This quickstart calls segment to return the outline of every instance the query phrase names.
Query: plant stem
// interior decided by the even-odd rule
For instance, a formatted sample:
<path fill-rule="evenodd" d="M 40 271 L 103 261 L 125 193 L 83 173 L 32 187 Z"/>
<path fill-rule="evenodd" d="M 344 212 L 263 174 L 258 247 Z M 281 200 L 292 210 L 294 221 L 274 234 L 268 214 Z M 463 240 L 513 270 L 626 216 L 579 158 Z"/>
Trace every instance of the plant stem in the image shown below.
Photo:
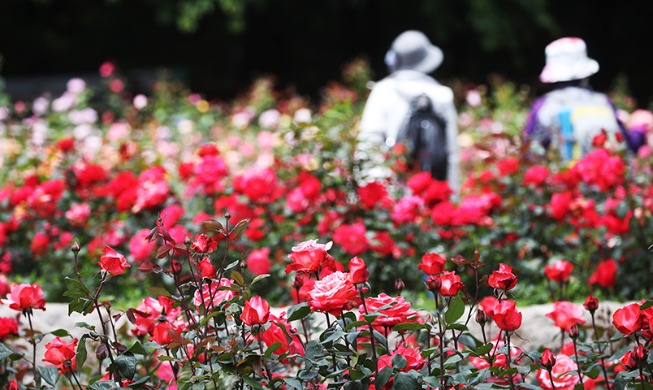
<path fill-rule="evenodd" d="M 574 348 L 574 353 L 576 361 L 577 367 L 578 376 L 580 381 L 580 384 L 583 385 L 583 379 L 580 366 L 578 355 L 576 339 L 575 337 L 572 337 L 572 340 Z"/>
<path fill-rule="evenodd" d="M 376 347 L 374 332 L 373 326 L 371 322 L 368 324 L 370 335 L 370 339 L 373 359 L 375 370 L 375 375 L 378 376 L 378 361 Z M 364 312 L 367 316 L 369 310 L 367 309 L 364 294 L 362 288 L 359 288 L 359 292 L 361 296 L 362 303 L 364 310 Z M 430 374 L 430 355 L 429 357 L 429 376 Z"/>
<path fill-rule="evenodd" d="M 507 349 L 506 359 L 507 367 L 509 372 L 509 376 L 510 388 L 513 390 L 515 389 L 513 377 L 511 370 L 511 350 L 510 339 L 511 333 L 512 332 L 508 331 L 505 334 L 505 338 Z"/>
<path fill-rule="evenodd" d="M 33 309 L 29 308 L 24 310 L 24 314 L 27 316 L 30 329 L 31 337 L 29 341 L 33 348 L 32 361 L 33 374 L 35 383 L 38 376 L 38 372 L 36 368 L 36 340 L 34 336 L 34 332 L 33 327 L 31 316 L 32 316 L 32 310 Z"/>

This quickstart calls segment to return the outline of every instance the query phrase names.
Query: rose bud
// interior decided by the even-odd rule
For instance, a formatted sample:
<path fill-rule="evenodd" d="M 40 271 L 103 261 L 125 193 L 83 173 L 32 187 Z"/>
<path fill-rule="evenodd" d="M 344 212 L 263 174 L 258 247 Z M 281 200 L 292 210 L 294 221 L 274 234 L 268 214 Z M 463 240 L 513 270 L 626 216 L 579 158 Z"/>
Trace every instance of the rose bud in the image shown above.
<path fill-rule="evenodd" d="M 591 295 L 588 295 L 584 303 L 584 307 L 592 314 L 597 310 L 599 306 L 599 302 L 597 298 Z"/>
<path fill-rule="evenodd" d="M 571 326 L 568 331 L 569 332 L 569 336 L 573 339 L 576 339 L 579 335 L 579 330 L 577 325 L 575 324 Z"/>
<path fill-rule="evenodd" d="M 348 266 L 349 268 L 349 277 L 352 283 L 356 285 L 366 283 L 369 277 L 369 272 L 364 260 L 361 259 L 355 256 L 350 261 Z"/>
<path fill-rule="evenodd" d="M 482 327 L 487 321 L 487 316 L 484 310 L 478 309 L 476 315 L 475 319 L 477 323 L 479 323 Z"/>
<path fill-rule="evenodd" d="M 441 277 L 438 275 L 430 275 L 426 281 L 426 286 L 428 290 L 434 293 L 439 292 L 440 288 L 441 288 L 442 282 Z"/>
<path fill-rule="evenodd" d="M 399 293 L 405 288 L 405 285 L 402 279 L 396 279 L 394 283 L 395 290 Z"/>
<path fill-rule="evenodd" d="M 556 363 L 556 359 L 550 349 L 546 348 L 545 348 L 541 356 L 541 362 L 544 367 L 545 367 L 547 371 L 550 371 L 555 364 Z"/>

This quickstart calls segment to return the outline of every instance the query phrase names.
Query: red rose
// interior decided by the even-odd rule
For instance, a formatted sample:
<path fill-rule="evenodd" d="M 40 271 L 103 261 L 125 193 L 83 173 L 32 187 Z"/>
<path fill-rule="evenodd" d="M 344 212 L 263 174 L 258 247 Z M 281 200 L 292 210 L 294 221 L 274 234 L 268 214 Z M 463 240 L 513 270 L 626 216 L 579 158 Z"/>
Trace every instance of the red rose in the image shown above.
<path fill-rule="evenodd" d="M 402 224 L 415 222 L 420 215 L 424 205 L 424 201 L 418 196 L 406 196 L 399 200 L 394 206 L 391 212 L 391 218 L 394 223 L 398 224 Z"/>
<path fill-rule="evenodd" d="M 217 156 L 220 154 L 219 150 L 216 145 L 208 143 L 199 147 L 197 152 L 199 157 L 212 156 Z"/>
<path fill-rule="evenodd" d="M 550 370 L 556 363 L 556 359 L 555 357 L 549 348 L 545 348 L 542 353 L 541 358 L 541 362 L 543 366 L 547 368 L 547 370 Z"/>
<path fill-rule="evenodd" d="M 428 275 L 436 275 L 440 274 L 444 271 L 444 267 L 446 260 L 445 258 L 436 253 L 427 253 L 422 256 L 422 263 L 417 267 Z"/>
<path fill-rule="evenodd" d="M 202 160 L 194 166 L 194 177 L 200 184 L 205 186 L 207 192 L 211 192 L 220 181 L 224 177 L 228 174 L 227 166 L 221 157 L 212 155 L 207 155 L 202 157 Z"/>
<path fill-rule="evenodd" d="M 516 309 L 516 302 L 509 300 L 504 300 L 499 303 L 495 309 L 494 316 L 494 320 L 499 328 L 505 331 L 513 331 L 517 329 L 521 326 L 522 318 L 522 313 Z"/>
<path fill-rule="evenodd" d="M 171 205 L 166 207 L 159 213 L 160 218 L 162 219 L 163 225 L 166 229 L 169 229 L 176 224 L 183 216 L 185 212 L 184 208 L 180 205 L 176 204 Z"/>
<path fill-rule="evenodd" d="M 265 324 L 267 321 L 270 314 L 270 306 L 268 302 L 259 296 L 254 296 L 249 300 L 245 302 L 245 305 L 241 314 L 241 319 L 246 325 L 250 326 Z"/>
<path fill-rule="evenodd" d="M 86 203 L 78 203 L 71 205 L 70 209 L 65 213 L 65 217 L 68 222 L 73 226 L 78 227 L 83 227 L 87 222 L 91 214 L 91 210 L 90 206 Z"/>
<path fill-rule="evenodd" d="M 372 325 L 375 327 L 386 327 L 390 328 L 400 323 L 414 322 L 418 320 L 418 313 L 411 309 L 411 304 L 405 300 L 402 296 L 391 297 L 382 292 L 378 297 L 365 298 L 365 308 L 362 304 L 359 308 L 360 314 L 364 312 L 366 306 L 368 313 L 378 312 L 380 315 L 374 318 Z M 387 307 L 384 309 L 379 309 L 383 307 Z"/>
<path fill-rule="evenodd" d="M 331 256 L 326 252 L 332 247 L 332 242 L 328 242 L 327 244 L 318 244 L 316 240 L 309 240 L 292 247 L 292 252 L 289 256 L 292 262 L 292 263 L 286 266 L 286 272 L 287 274 L 293 271 L 308 273 L 313 273 L 318 271 L 323 265 L 329 261 Z"/>
<path fill-rule="evenodd" d="M 523 185 L 530 185 L 539 186 L 549 177 L 550 173 L 549 169 L 547 167 L 538 165 L 539 166 L 534 166 L 530 168 L 525 172 L 523 181 L 522 182 Z"/>
<path fill-rule="evenodd" d="M 489 318 L 493 319 L 496 307 L 499 305 L 499 300 L 492 296 L 487 296 L 482 299 L 479 303 L 479 305 Z"/>
<path fill-rule="evenodd" d="M 395 242 L 388 231 L 381 231 L 375 233 L 374 238 L 370 242 L 370 248 L 375 252 L 382 255 L 390 255 L 394 254 L 396 249 L 398 249 Z"/>
<path fill-rule="evenodd" d="M 599 306 L 599 302 L 597 298 L 593 296 L 589 295 L 590 296 L 587 296 L 583 306 L 584 306 L 586 310 L 590 311 L 590 313 L 594 313 L 598 308 Z"/>
<path fill-rule="evenodd" d="M 150 340 L 155 342 L 161 345 L 165 345 L 173 342 L 174 341 L 169 331 L 172 327 L 168 323 L 157 323 L 154 328 Z"/>
<path fill-rule="evenodd" d="M 362 284 L 368 281 L 369 276 L 369 272 L 364 260 L 357 257 L 355 257 L 350 260 L 348 265 L 349 271 L 349 276 L 352 283 L 357 284 Z"/>
<path fill-rule="evenodd" d="M 275 172 L 269 168 L 264 169 L 251 169 L 242 174 L 235 177 L 233 183 L 234 189 L 239 193 L 243 193 L 251 202 L 264 201 L 268 202 L 273 199 L 277 186 L 277 177 Z"/>
<path fill-rule="evenodd" d="M 566 282 L 569 278 L 573 270 L 574 266 L 573 264 L 565 260 L 561 260 L 549 265 L 545 266 L 545 274 L 549 280 L 556 282 Z"/>
<path fill-rule="evenodd" d="M 552 217 L 557 220 L 561 220 L 565 218 L 569 212 L 571 201 L 572 203 L 573 196 L 571 192 L 564 192 L 560 193 L 554 193 L 551 198 L 550 205 L 550 212 Z"/>
<path fill-rule="evenodd" d="M 152 253 L 156 247 L 156 241 L 148 242 L 146 238 L 150 233 L 150 229 L 141 229 L 129 239 L 129 252 L 136 262 L 141 262 L 149 260 Z"/>
<path fill-rule="evenodd" d="M 248 267 L 249 271 L 256 275 L 266 274 L 270 273 L 271 261 L 269 257 L 270 253 L 270 249 L 266 247 L 259 249 L 253 249 L 249 254 L 246 259 L 247 269 Z"/>
<path fill-rule="evenodd" d="M 18 324 L 15 318 L 7 317 L 0 317 L 0 341 L 12 335 L 18 335 Z"/>
<path fill-rule="evenodd" d="M 30 248 L 34 256 L 37 257 L 41 256 L 46 253 L 47 250 L 50 243 L 50 238 L 47 233 L 41 232 L 36 232 L 30 244 Z"/>
<path fill-rule="evenodd" d="M 512 271 L 512 267 L 500 262 L 499 269 L 492 272 L 488 279 L 488 284 L 493 288 L 506 291 L 515 288 L 518 278 Z"/>
<path fill-rule="evenodd" d="M 616 310 L 613 315 L 613 323 L 619 332 L 625 335 L 629 335 L 641 329 L 643 324 L 643 316 L 641 315 L 640 304 L 636 303 L 632 303 L 622 308 Z"/>
<path fill-rule="evenodd" d="M 343 310 L 349 310 L 359 305 L 362 302 L 358 296 L 358 291 L 352 282 L 350 281 L 347 273 L 337 271 L 328 275 L 321 280 L 315 282 L 313 289 L 309 294 L 310 297 L 309 304 L 312 310 L 328 313 L 336 316 L 340 316 Z"/>
<path fill-rule="evenodd" d="M 609 259 L 599 263 L 595 271 L 590 277 L 588 281 L 591 284 L 597 284 L 602 287 L 609 288 L 615 286 L 616 282 L 617 262 L 613 259 Z"/>
<path fill-rule="evenodd" d="M 202 233 L 203 234 L 197 234 L 191 245 L 191 250 L 200 253 L 210 253 L 214 251 L 217 247 L 218 243 L 217 241 L 213 240 L 206 234 Z"/>
<path fill-rule="evenodd" d="M 501 160 L 497 163 L 497 168 L 499 169 L 499 173 L 501 177 L 507 176 L 515 173 L 519 170 L 520 162 L 518 158 L 512 157 L 508 157 L 507 159 Z"/>
<path fill-rule="evenodd" d="M 312 202 L 318 198 L 320 194 L 322 184 L 318 178 L 306 172 L 301 172 L 298 178 L 299 182 L 299 188 L 303 194 L 306 199 Z"/>
<path fill-rule="evenodd" d="M 457 207 L 452 203 L 448 201 L 442 201 L 434 206 L 431 213 L 431 218 L 433 222 L 436 226 L 448 226 L 453 225 L 455 215 L 457 211 Z"/>
<path fill-rule="evenodd" d="M 448 272 L 443 272 L 441 276 L 441 281 L 440 294 L 443 296 L 453 296 L 457 295 L 460 289 L 464 287 L 464 285 L 461 281 L 461 278 L 452 271 Z"/>
<path fill-rule="evenodd" d="M 430 184 L 425 191 L 422 196 L 426 204 L 430 206 L 439 202 L 448 200 L 453 193 L 447 181 L 443 181 L 433 180 Z"/>
<path fill-rule="evenodd" d="M 582 317 L 583 313 L 582 307 L 571 302 L 565 301 L 559 301 L 554 303 L 552 312 L 545 315 L 554 321 L 555 326 L 565 331 L 569 331 L 573 325 L 581 325 L 585 323 L 585 321 Z"/>
<path fill-rule="evenodd" d="M 43 361 L 50 363 L 52 365 L 56 366 L 64 372 L 70 371 L 76 369 L 76 363 L 75 358 L 78 339 L 76 337 L 72 343 L 68 343 L 57 336 L 57 337 L 45 345 L 46 351 L 45 350 Z"/>
<path fill-rule="evenodd" d="M 40 309 L 45 310 L 45 306 L 46 302 L 43 298 L 44 294 L 41 288 L 38 284 L 35 283 L 31 285 L 27 284 L 16 284 L 11 287 L 11 291 L 9 295 L 9 299 L 11 302 L 9 307 L 14 310 L 21 311 L 32 309 Z"/>
<path fill-rule="evenodd" d="M 407 184 L 408 188 L 412 191 L 413 194 L 417 195 L 421 195 L 428 187 L 433 181 L 432 175 L 428 172 L 421 172 L 414 175 L 408 180 Z"/>
<path fill-rule="evenodd" d="M 231 286 L 234 282 L 230 279 L 223 278 L 219 281 L 215 280 L 203 284 L 201 293 L 199 289 L 194 292 L 193 303 L 198 310 L 204 309 L 208 312 L 213 311 L 213 308 L 218 306 L 225 302 L 234 298 L 236 293 L 232 290 L 222 288 Z"/>
<path fill-rule="evenodd" d="M 72 138 L 66 138 L 59 140 L 57 143 L 57 147 L 64 153 L 72 151 L 74 147 L 74 139 Z"/>
<path fill-rule="evenodd" d="M 211 279 L 215 278 L 216 274 L 216 269 L 214 265 L 213 265 L 208 257 L 207 257 L 203 259 L 198 263 L 198 268 L 203 278 Z"/>
<path fill-rule="evenodd" d="M 351 225 L 341 225 L 334 231 L 334 242 L 340 245 L 346 253 L 355 256 L 359 255 L 366 251 L 369 245 L 366 236 L 366 227 L 361 223 L 356 223 Z"/>
<path fill-rule="evenodd" d="M 100 258 L 99 265 L 102 270 L 106 271 L 112 275 L 112 276 L 116 276 L 124 273 L 126 269 L 130 267 L 130 265 L 122 254 L 117 253 L 114 249 L 108 246 L 105 246 L 102 252 L 103 254 Z"/>
<path fill-rule="evenodd" d="M 407 372 L 412 370 L 419 371 L 424 366 L 426 359 L 421 354 L 421 350 L 400 345 L 389 355 L 383 355 L 379 357 L 378 366 L 379 371 L 386 367 L 393 367 L 392 361 L 394 356 L 401 355 L 406 359 L 406 366 L 400 369 L 400 371 Z"/>
<path fill-rule="evenodd" d="M 578 371 L 578 366 L 569 356 L 562 354 L 558 354 L 555 358 L 555 363 L 551 369 L 551 373 L 544 369 L 539 369 L 537 372 L 536 377 L 541 387 L 547 390 L 553 390 L 551 383 L 551 378 L 553 378 L 553 382 L 556 390 L 574 390 L 575 385 L 579 383 L 578 375 L 574 371 Z"/>
<path fill-rule="evenodd" d="M 134 323 L 137 327 L 132 330 L 133 335 L 140 336 L 148 334 L 153 335 L 156 326 L 162 322 L 166 322 L 177 328 L 184 326 L 184 321 L 181 315 L 182 308 L 178 307 L 174 307 L 174 300 L 165 296 L 159 296 L 157 299 L 150 297 L 145 298 L 137 307 L 134 313 Z"/>
<path fill-rule="evenodd" d="M 270 315 L 269 320 L 271 324 L 261 335 L 261 340 L 268 346 L 278 343 L 281 345 L 272 353 L 278 356 L 288 354 L 304 356 L 304 349 L 295 329 L 283 318 L 279 318 L 273 315 Z M 287 335 L 291 335 L 291 341 L 289 341 Z"/>
<path fill-rule="evenodd" d="M 635 370 L 640 368 L 641 364 L 646 362 L 647 352 L 643 345 L 637 345 L 633 350 L 629 351 L 623 356 L 621 361 L 624 366 L 629 370 Z"/>
<path fill-rule="evenodd" d="M 388 195 L 387 191 L 383 183 L 375 181 L 368 183 L 364 186 L 358 187 L 357 192 L 362 204 L 364 208 L 372 209 Z"/>

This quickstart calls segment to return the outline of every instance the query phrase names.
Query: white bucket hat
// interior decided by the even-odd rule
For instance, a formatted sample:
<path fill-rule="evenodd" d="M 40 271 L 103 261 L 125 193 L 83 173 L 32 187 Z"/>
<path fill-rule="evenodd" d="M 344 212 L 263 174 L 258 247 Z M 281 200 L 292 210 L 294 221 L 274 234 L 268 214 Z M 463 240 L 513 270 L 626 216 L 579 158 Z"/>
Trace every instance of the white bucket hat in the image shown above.
<path fill-rule="evenodd" d="M 392 42 L 391 49 L 386 53 L 385 62 L 391 71 L 404 70 L 415 70 L 425 73 L 429 73 L 433 71 L 442 63 L 443 57 L 442 50 L 436 46 L 432 45 L 428 38 L 422 32 L 414 30 L 410 30 L 402 33 Z"/>
<path fill-rule="evenodd" d="M 584 79 L 598 72 L 599 68 L 599 64 L 594 60 L 587 56 L 586 44 L 582 39 L 574 37 L 565 37 L 554 41 L 545 47 L 546 60 L 546 64 L 540 75 L 540 80 L 544 83 L 553 83 Z"/>

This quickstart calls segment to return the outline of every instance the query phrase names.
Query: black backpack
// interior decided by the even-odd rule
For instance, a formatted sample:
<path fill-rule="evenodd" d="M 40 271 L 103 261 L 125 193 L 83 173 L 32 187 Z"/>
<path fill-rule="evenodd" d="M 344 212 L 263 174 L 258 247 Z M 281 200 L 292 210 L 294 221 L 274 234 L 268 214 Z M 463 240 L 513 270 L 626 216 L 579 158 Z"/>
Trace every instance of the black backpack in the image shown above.
<path fill-rule="evenodd" d="M 430 172 L 432 176 L 438 180 L 447 180 L 447 159 L 448 153 L 446 135 L 446 121 L 434 111 L 432 103 L 427 95 L 422 94 L 412 99 L 408 116 L 404 122 L 404 126 L 400 131 L 397 142 L 402 143 L 406 146 L 409 163 L 418 170 Z"/>

